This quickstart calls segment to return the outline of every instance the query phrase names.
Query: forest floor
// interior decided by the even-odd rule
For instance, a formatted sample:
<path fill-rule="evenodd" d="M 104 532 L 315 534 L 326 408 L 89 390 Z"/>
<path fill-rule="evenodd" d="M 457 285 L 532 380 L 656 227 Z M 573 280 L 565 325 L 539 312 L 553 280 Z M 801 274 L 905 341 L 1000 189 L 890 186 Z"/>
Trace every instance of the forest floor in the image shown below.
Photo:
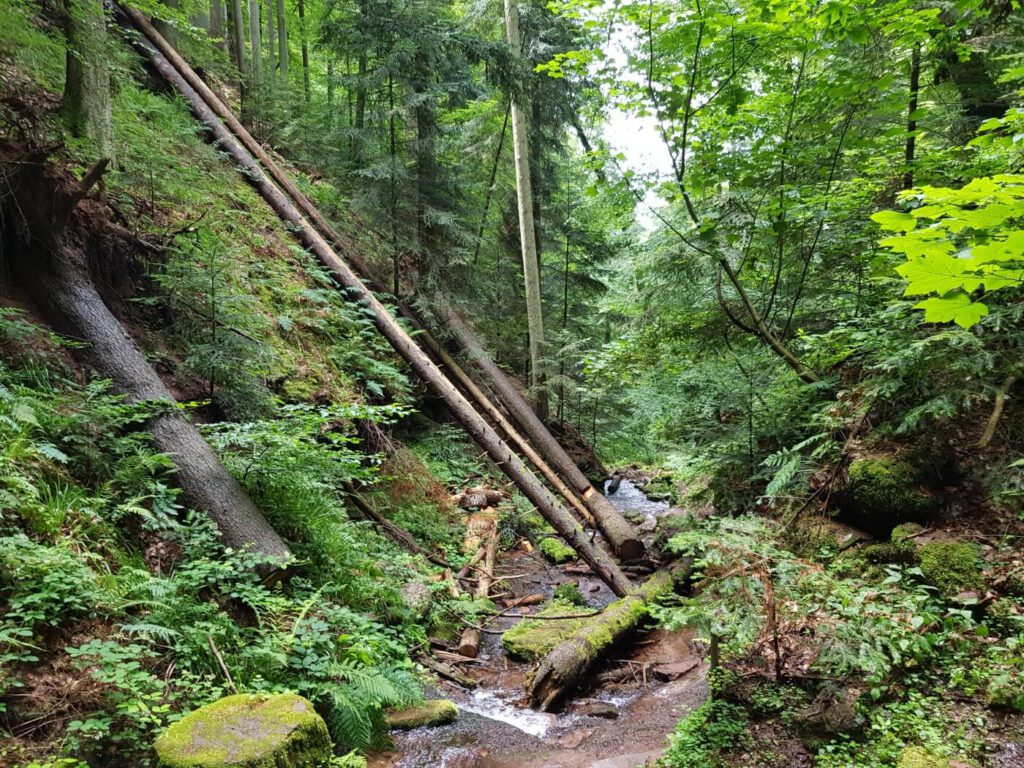
<path fill-rule="evenodd" d="M 410 768 L 427 765 L 439 768 L 633 768 L 661 756 L 667 736 L 682 717 L 706 700 L 706 664 L 693 642 L 693 633 L 653 629 L 633 636 L 590 673 L 588 681 L 557 715 L 534 711 L 523 705 L 525 683 L 533 665 L 511 659 L 502 648 L 501 633 L 544 606 L 520 608 L 488 625 L 478 660 L 462 665 L 462 671 L 480 683 L 472 692 L 444 682 L 431 694 L 456 701 L 462 714 L 453 725 L 404 732 L 394 737 L 394 750 L 371 757 L 370 768 Z M 601 607 L 615 599 L 609 589 L 582 563 L 551 566 L 538 553 L 502 552 L 496 572 L 508 602 L 533 593 L 551 596 L 559 585 L 576 584 L 590 607 Z M 627 479 L 609 500 L 651 533 L 659 518 L 673 512 L 667 503 L 650 501 Z"/>

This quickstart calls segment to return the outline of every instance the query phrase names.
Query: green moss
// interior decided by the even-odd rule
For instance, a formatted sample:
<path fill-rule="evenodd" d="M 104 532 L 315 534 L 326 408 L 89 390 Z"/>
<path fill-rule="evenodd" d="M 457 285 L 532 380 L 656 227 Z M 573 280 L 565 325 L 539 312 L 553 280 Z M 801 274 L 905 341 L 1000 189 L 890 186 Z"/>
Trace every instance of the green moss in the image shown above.
<path fill-rule="evenodd" d="M 294 694 L 236 694 L 222 699 L 194 711 L 169 727 L 156 741 L 154 745 L 160 768 L 325 768 L 329 765 L 332 747 L 327 727 L 308 700 Z"/>
<path fill-rule="evenodd" d="M 551 617 L 574 616 L 581 613 L 574 605 L 557 601 L 550 604 L 537 614 L 538 619 L 524 619 L 502 635 L 502 644 L 509 656 L 526 661 L 534 661 L 545 655 L 559 643 L 583 625 L 585 618 L 568 618 L 551 620 Z"/>
<path fill-rule="evenodd" d="M 391 712 L 386 715 L 386 722 L 389 727 L 395 729 L 410 729 L 422 727 L 432 727 L 448 724 L 455 721 L 459 714 L 458 708 L 452 701 L 441 699 L 435 700 L 426 700 L 422 704 L 405 708 Z"/>
<path fill-rule="evenodd" d="M 970 543 L 946 541 L 926 544 L 919 549 L 920 567 L 926 583 L 931 584 L 946 594 L 953 594 L 961 590 L 979 588 L 982 584 L 979 553 L 976 546 Z"/>
<path fill-rule="evenodd" d="M 575 559 L 576 555 L 575 551 L 560 539 L 552 536 L 549 536 L 541 539 L 538 545 L 541 552 L 550 560 L 556 564 L 560 564 Z"/>
<path fill-rule="evenodd" d="M 846 490 L 841 496 L 841 502 L 847 512 L 866 528 L 877 531 L 888 531 L 898 524 L 923 518 L 933 506 L 934 498 L 922 485 L 915 469 L 905 461 L 894 457 L 861 458 L 852 462 L 848 471 L 849 484 Z"/>
<path fill-rule="evenodd" d="M 949 760 L 932 752 L 919 747 L 911 747 L 904 750 L 900 757 L 898 768 L 948 768 L 950 764 Z"/>
<path fill-rule="evenodd" d="M 559 585 L 555 588 L 553 596 L 556 601 L 564 602 L 576 606 L 586 606 L 586 600 L 576 583 L 565 583 Z"/>

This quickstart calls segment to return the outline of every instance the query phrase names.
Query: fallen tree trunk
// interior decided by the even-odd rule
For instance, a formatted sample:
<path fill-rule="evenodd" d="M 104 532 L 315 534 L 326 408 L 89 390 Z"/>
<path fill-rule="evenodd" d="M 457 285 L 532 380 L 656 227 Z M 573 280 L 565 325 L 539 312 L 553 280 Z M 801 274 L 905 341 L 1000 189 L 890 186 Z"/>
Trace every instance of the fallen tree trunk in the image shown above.
<path fill-rule="evenodd" d="M 348 497 L 361 515 L 373 522 L 386 536 L 394 541 L 411 553 L 422 557 L 439 566 L 448 569 L 452 568 L 444 559 L 430 552 L 420 545 L 408 531 L 389 520 L 379 513 L 364 499 L 360 496 L 350 484 L 346 484 L 345 489 Z"/>
<path fill-rule="evenodd" d="M 125 6 L 124 11 L 185 81 L 271 176 L 273 180 L 290 198 L 321 236 L 330 241 L 344 260 L 349 263 L 374 291 L 383 295 L 389 293 L 389 289 L 373 279 L 373 272 L 359 254 L 354 244 L 330 225 L 312 202 L 295 185 L 237 119 L 176 51 L 160 35 L 144 16 L 134 9 Z M 552 486 L 581 516 L 589 524 L 595 524 L 588 507 L 537 452 L 482 390 L 431 334 L 415 313 L 396 298 L 396 306 L 404 317 L 409 320 L 427 348 L 451 373 L 457 382 L 476 403 L 480 410 L 500 428 L 526 459 L 531 462 Z"/>
<path fill-rule="evenodd" d="M 20 162 L 6 176 L 11 204 L 18 207 L 15 215 L 5 215 L 4 234 L 8 253 L 22 255 L 10 262 L 11 268 L 56 329 L 88 343 L 77 352 L 99 374 L 112 380 L 116 389 L 130 401 L 166 404 L 150 423 L 156 448 L 172 458 L 185 505 L 207 513 L 213 519 L 226 545 L 236 549 L 249 548 L 280 562 L 290 558 L 290 550 L 203 438 L 176 406 L 173 397 L 118 319 L 111 313 L 93 284 L 85 251 L 93 237 L 89 224 L 75 220 L 67 199 L 79 191 L 47 172 L 41 162 Z"/>
<path fill-rule="evenodd" d="M 273 184 L 253 157 L 225 127 L 211 108 L 168 61 L 161 51 L 168 45 L 158 35 L 150 40 L 162 50 L 145 47 L 152 62 L 161 75 L 181 93 L 194 112 L 207 127 L 222 150 L 228 153 L 241 166 L 247 178 L 279 217 L 289 225 L 297 238 L 330 272 L 336 281 L 368 309 L 379 331 L 414 371 L 443 402 L 465 431 L 536 507 L 538 511 L 608 586 L 619 596 L 627 594 L 633 586 L 611 558 L 591 542 L 583 530 L 567 511 L 451 383 L 383 305 L 281 191 Z M 133 19 L 142 16 L 131 9 L 126 9 Z"/>
<path fill-rule="evenodd" d="M 645 548 L 635 529 L 590 482 L 549 431 L 505 373 L 492 360 L 460 315 L 451 307 L 439 301 L 437 305 L 442 320 L 451 331 L 455 339 L 494 388 L 499 397 L 546 459 L 572 486 L 582 499 L 619 557 L 625 560 L 638 559 L 643 556 Z"/>
<path fill-rule="evenodd" d="M 496 523 L 490 527 L 487 535 L 486 552 L 484 559 L 484 566 L 477 582 L 474 597 L 479 600 L 484 600 L 488 598 L 493 579 L 498 539 L 498 527 Z M 479 652 L 481 637 L 481 631 L 475 628 L 467 628 L 462 633 L 459 646 L 459 653 L 469 658 L 476 658 Z"/>
<path fill-rule="evenodd" d="M 587 622 L 548 653 L 541 661 L 528 684 L 528 696 L 533 707 L 548 711 L 555 707 L 580 683 L 593 664 L 616 643 L 636 628 L 647 615 L 650 603 L 672 593 L 676 581 L 687 576 L 692 563 L 684 561 L 671 568 L 657 572 L 632 594 L 607 606 L 599 616 Z"/>

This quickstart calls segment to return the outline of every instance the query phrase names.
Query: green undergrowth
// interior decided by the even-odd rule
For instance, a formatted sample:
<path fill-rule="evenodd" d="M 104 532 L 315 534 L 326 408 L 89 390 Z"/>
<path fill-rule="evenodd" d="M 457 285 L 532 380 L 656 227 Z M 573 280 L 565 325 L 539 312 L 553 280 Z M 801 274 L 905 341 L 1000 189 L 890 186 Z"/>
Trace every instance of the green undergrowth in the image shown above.
<path fill-rule="evenodd" d="M 719 696 L 735 709 L 727 722 L 746 717 L 776 722 L 779 728 L 804 741 L 822 768 L 897 768 L 908 747 L 963 761 L 981 760 L 988 719 L 994 711 L 1023 711 L 1021 667 L 1024 632 L 1020 600 L 1006 594 L 982 607 L 956 594 L 964 588 L 985 589 L 986 579 L 975 545 L 959 542 L 928 543 L 915 548 L 914 540 L 899 535 L 886 551 L 895 557 L 877 557 L 866 545 L 839 553 L 835 546 L 816 548 L 810 556 L 798 557 L 778 543 L 781 535 L 792 541 L 793 533 L 763 518 L 743 517 L 691 521 L 668 543 L 677 553 L 697 557 L 694 595 L 654 608 L 653 613 L 667 628 L 693 627 L 706 638 L 717 636 L 724 666 L 734 683 L 722 685 Z M 730 726 L 716 725 L 710 704 L 685 719 L 671 740 L 665 763 L 669 768 L 694 765 L 733 765 L 729 751 L 744 744 Z M 764 707 L 772 699 L 775 659 L 772 636 L 786 652 L 777 671 L 803 687 L 804 704 L 797 706 Z M 822 701 L 839 701 L 850 716 L 822 715 Z M 739 681 L 751 678 L 765 682 L 753 692 Z M 717 745 L 720 730 L 733 747 Z M 772 752 L 771 742 L 750 747 Z M 704 755 L 705 763 L 693 762 L 695 754 Z M 750 765 L 773 765 L 768 759 Z"/>
<path fill-rule="evenodd" d="M 0 326 L 8 356 L 0 365 L 0 598 L 4 609 L 0 632 L 0 727 L 31 735 L 11 748 L 26 758 L 45 752 L 103 763 L 113 751 L 122 765 L 148 764 L 150 738 L 181 714 L 237 688 L 252 692 L 297 691 L 317 704 L 339 747 L 366 747 L 379 735 L 385 708 L 415 701 L 420 693 L 405 649 L 425 639 L 423 628 L 406 620 L 395 586 L 412 577 L 429 578 L 425 566 L 346 515 L 337 483 L 374 472 L 361 465 L 345 426 L 355 417 L 380 421 L 388 411 L 364 406 L 330 409 L 286 408 L 277 420 L 209 428 L 210 438 L 293 544 L 295 576 L 286 584 L 268 585 L 259 578 L 260 556 L 224 548 L 208 520 L 182 506 L 169 459 L 154 451 L 145 423 L 153 413 L 151 405 L 127 405 L 101 381 L 77 383 L 54 352 L 60 341 L 7 311 Z M 46 686 L 46 669 L 62 669 L 83 693 L 59 696 Z M 45 711 L 45 730 L 24 729 Z"/>

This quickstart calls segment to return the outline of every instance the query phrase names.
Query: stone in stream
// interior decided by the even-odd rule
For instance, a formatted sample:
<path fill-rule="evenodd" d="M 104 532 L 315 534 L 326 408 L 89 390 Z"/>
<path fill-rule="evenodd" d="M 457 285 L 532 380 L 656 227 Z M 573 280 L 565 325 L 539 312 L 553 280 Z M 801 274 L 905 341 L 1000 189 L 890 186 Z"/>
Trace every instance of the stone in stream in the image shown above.
<path fill-rule="evenodd" d="M 617 719 L 619 715 L 618 707 L 610 702 L 602 701 L 592 701 L 580 705 L 577 709 L 578 713 L 585 716 L 609 719 Z"/>
<path fill-rule="evenodd" d="M 388 713 L 385 718 L 386 724 L 393 729 L 408 730 L 421 727 L 431 727 L 449 724 L 458 719 L 459 709 L 452 701 L 441 699 L 435 700 L 426 700 L 420 704 L 408 707 Z"/>
<path fill-rule="evenodd" d="M 328 768 L 332 753 L 332 745 L 326 725 L 308 700 L 294 694 L 239 694 L 229 696 L 195 710 L 173 724 L 156 739 L 154 746 L 160 768 Z"/>

